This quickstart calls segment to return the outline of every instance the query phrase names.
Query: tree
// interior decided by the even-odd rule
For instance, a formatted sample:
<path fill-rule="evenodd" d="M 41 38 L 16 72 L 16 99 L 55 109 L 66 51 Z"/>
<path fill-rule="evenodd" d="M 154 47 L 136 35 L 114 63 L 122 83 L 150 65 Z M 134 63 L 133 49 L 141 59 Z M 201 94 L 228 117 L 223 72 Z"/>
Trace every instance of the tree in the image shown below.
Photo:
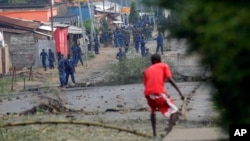
<path fill-rule="evenodd" d="M 83 24 L 83 25 L 88 33 L 90 33 L 91 29 L 91 21 L 92 20 L 88 19 L 84 21 Z M 97 34 L 99 32 L 98 28 L 94 25 L 94 29 Z"/>
<path fill-rule="evenodd" d="M 139 17 L 139 16 L 136 5 L 135 1 L 133 0 L 131 3 L 131 7 L 130 5 L 131 8 L 129 18 L 129 23 L 132 23 L 133 24 L 137 22 Z"/>
<path fill-rule="evenodd" d="M 100 21 L 100 30 L 104 31 L 108 31 L 109 29 L 108 20 L 107 22 L 106 18 L 102 18 Z"/>
<path fill-rule="evenodd" d="M 167 8 L 175 9 L 177 17 L 172 27 L 175 28 L 169 28 L 172 37 L 185 38 L 189 41 L 189 52 L 198 52 L 203 56 L 201 61 L 205 64 L 209 64 L 213 75 L 211 83 L 214 89 L 212 95 L 214 104 L 219 112 L 220 116 L 219 119 L 221 127 L 227 132 L 230 124 L 235 123 L 250 124 L 250 101 L 249 103 L 250 96 L 249 92 L 250 72 L 250 58 L 246 56 L 250 55 L 250 42 L 249 38 L 250 28 L 250 8 L 249 10 L 250 1 L 240 0 L 235 1 L 233 0 L 178 0 L 158 0 L 155 4 Z"/>

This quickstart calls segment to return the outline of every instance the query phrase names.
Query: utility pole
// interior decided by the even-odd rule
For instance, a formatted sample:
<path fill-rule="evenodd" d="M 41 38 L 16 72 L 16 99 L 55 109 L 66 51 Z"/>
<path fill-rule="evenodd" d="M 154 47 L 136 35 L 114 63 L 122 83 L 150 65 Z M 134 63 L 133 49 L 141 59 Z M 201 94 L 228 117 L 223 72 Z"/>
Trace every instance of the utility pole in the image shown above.
<path fill-rule="evenodd" d="M 92 5 L 89 1 L 89 0 L 88 1 L 88 7 L 89 11 L 91 24 L 90 31 L 91 32 L 90 35 L 91 40 L 90 38 L 89 41 L 91 45 L 91 53 L 93 53 L 92 44 L 94 37 L 93 38 L 94 29 L 93 25 L 94 21 L 93 23 L 94 16 L 92 8 Z"/>
<path fill-rule="evenodd" d="M 53 23 L 53 3 L 54 5 L 53 0 L 50 0 L 50 6 L 51 20 L 51 31 L 52 35 L 51 33 L 52 37 L 51 35 L 51 40 L 54 40 L 54 36 Z"/>
<path fill-rule="evenodd" d="M 85 51 L 86 65 L 88 64 L 88 48 L 85 41 L 85 36 L 86 38 L 85 31 L 87 30 L 83 30 L 86 28 L 83 28 L 82 22 L 83 22 L 82 18 L 82 14 L 80 0 L 78 0 L 79 11 L 80 19 L 80 26 L 82 30 L 82 37 L 83 35 L 82 39 L 83 37 L 83 43 L 85 47 Z"/>
<path fill-rule="evenodd" d="M 91 27 L 93 31 L 94 36 L 96 33 L 95 34 L 94 22 L 95 18 L 94 20 L 94 8 L 92 0 L 90 0 L 91 10 Z"/>
<path fill-rule="evenodd" d="M 116 0 L 115 1 L 115 8 L 114 6 L 115 10 L 115 15 L 116 13 Z"/>

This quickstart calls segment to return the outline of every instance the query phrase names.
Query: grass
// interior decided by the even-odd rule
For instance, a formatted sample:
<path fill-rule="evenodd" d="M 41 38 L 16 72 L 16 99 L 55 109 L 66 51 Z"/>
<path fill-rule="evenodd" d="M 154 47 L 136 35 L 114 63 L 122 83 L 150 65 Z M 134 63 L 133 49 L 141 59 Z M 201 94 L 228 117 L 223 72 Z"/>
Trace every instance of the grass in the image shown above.
<path fill-rule="evenodd" d="M 121 132 L 116 130 L 100 127 L 81 125 L 61 124 L 55 125 L 39 124 L 37 125 L 20 126 L 12 127 L 0 128 L 0 140 L 7 141 L 45 141 L 43 140 L 50 141 L 70 141 L 68 140 L 77 141 L 121 141 L 125 140 L 136 141 L 146 141 L 150 139 L 138 136 L 125 132 Z M 42 118 L 46 118 L 46 120 L 53 120 L 54 117 L 58 120 L 63 119 L 65 115 L 51 115 L 53 116 L 45 115 L 35 115 L 33 116 L 28 116 L 22 121 L 32 121 L 37 120 L 42 121 Z M 120 122 L 109 122 L 111 123 L 106 122 L 106 124 L 113 126 L 122 127 L 122 128 L 126 127 L 127 122 L 122 121 Z M 137 126 L 136 126 L 136 122 L 134 122 L 136 127 L 138 127 L 136 130 L 140 131 L 144 129 Z M 20 120 L 21 117 L 15 117 L 17 118 L 12 118 L 13 122 L 12 123 L 18 119 Z M 132 123 L 134 121 L 127 121 Z M 148 126 L 147 129 L 151 129 Z M 144 125 L 149 125 L 147 124 L 141 124 Z"/>
<path fill-rule="evenodd" d="M 108 70 L 110 73 L 103 83 L 104 83 L 107 85 L 115 85 L 119 84 L 119 85 L 123 84 L 142 83 L 143 77 L 143 72 L 147 67 L 151 65 L 150 59 L 149 57 L 145 57 L 137 56 L 118 63 L 112 64 L 108 67 Z M 164 62 L 167 62 L 171 67 L 172 63 L 167 60 L 165 59 L 167 58 L 163 58 Z M 176 69 L 175 67 L 172 67 L 172 72 L 175 73 Z"/>
<path fill-rule="evenodd" d="M 108 76 L 105 83 L 108 84 L 128 84 L 142 82 L 142 77 L 144 69 L 148 66 L 149 66 L 150 63 L 148 59 L 141 57 L 136 57 L 134 58 L 125 60 L 115 64 L 110 64 L 109 69 L 110 75 L 108 75 Z"/>
<path fill-rule="evenodd" d="M 15 80 L 17 81 L 12 81 L 12 78 L 8 76 L 6 77 L 0 78 L 0 95 L 12 94 L 14 92 L 11 88 L 13 82 L 13 86 L 15 82 L 23 81 L 24 80 L 20 77 Z"/>
<path fill-rule="evenodd" d="M 95 57 L 94 53 L 88 52 L 87 55 L 87 58 L 86 56 L 86 55 L 83 55 L 82 57 L 84 62 L 85 60 L 86 62 L 86 58 L 87 60 L 88 61 L 94 59 L 92 58 L 96 58 Z"/>

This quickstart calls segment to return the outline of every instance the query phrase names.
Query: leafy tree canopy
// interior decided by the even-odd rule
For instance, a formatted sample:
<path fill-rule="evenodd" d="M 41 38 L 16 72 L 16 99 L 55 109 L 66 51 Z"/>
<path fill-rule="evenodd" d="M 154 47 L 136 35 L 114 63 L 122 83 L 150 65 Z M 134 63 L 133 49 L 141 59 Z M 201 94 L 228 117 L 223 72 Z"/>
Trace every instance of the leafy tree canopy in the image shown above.
<path fill-rule="evenodd" d="M 131 3 L 131 8 L 129 18 L 129 23 L 136 23 L 138 20 L 139 16 L 136 5 L 135 1 L 133 0 Z"/>

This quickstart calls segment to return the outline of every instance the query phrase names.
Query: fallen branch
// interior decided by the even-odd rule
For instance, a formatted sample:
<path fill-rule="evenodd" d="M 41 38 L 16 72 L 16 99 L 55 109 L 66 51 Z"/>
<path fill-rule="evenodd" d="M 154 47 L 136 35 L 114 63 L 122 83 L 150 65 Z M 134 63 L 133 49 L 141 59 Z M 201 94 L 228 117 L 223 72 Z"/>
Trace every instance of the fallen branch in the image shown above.
<path fill-rule="evenodd" d="M 137 112 L 148 111 L 148 108 L 139 108 L 137 109 L 133 108 L 129 109 L 121 108 L 108 108 L 108 110 L 107 108 L 105 112 L 122 112 L 120 111 L 127 112 Z"/>
<path fill-rule="evenodd" d="M 153 136 L 143 133 L 139 132 L 135 130 L 131 130 L 123 128 L 112 126 L 104 124 L 98 123 L 89 122 L 79 121 L 25 121 L 27 122 L 8 123 L 1 125 L 0 124 L 0 128 L 12 127 L 19 126 L 24 126 L 38 124 L 74 124 L 78 125 L 95 126 L 105 128 L 113 129 L 116 130 L 126 132 L 139 136 L 147 138 L 151 138 Z"/>

